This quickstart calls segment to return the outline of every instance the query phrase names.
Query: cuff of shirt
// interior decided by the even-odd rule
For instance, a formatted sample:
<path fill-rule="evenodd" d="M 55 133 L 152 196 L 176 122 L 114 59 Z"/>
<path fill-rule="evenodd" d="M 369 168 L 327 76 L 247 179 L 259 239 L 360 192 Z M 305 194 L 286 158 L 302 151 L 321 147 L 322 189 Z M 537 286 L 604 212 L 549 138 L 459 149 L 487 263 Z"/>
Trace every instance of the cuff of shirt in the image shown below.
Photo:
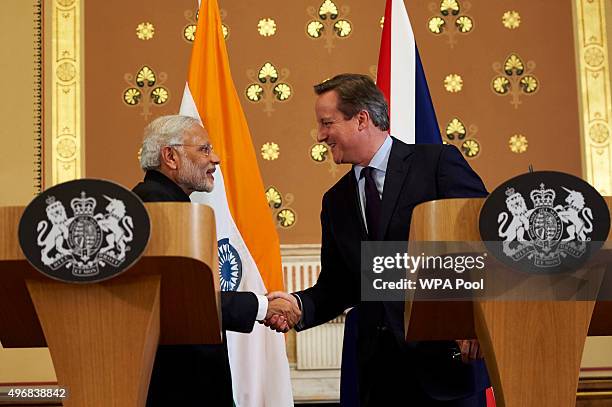
<path fill-rule="evenodd" d="M 302 300 L 298 294 L 294 293 L 290 294 L 292 295 L 297 299 L 300 310 L 302 313 L 302 314 L 299 321 L 298 322 L 295 326 L 295 327 L 297 330 L 301 330 L 304 328 L 303 319 L 303 311 L 304 313 L 303 307 Z"/>
<path fill-rule="evenodd" d="M 258 311 L 256 315 L 256 320 L 259 321 L 263 321 L 265 318 L 267 313 L 268 307 L 268 300 L 266 296 L 264 295 L 257 295 L 256 293 L 256 295 L 258 302 Z"/>

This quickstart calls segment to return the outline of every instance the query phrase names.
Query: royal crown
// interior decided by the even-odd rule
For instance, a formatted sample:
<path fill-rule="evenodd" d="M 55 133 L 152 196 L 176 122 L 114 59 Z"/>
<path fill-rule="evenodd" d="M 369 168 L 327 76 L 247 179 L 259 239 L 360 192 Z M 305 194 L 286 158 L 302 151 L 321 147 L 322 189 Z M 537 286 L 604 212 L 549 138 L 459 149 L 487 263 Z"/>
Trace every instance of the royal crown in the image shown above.
<path fill-rule="evenodd" d="M 522 199 L 522 197 L 520 193 L 516 192 L 514 188 L 512 187 L 506 189 L 505 194 L 507 195 L 506 202 L 507 203 L 509 204 L 515 201 Z"/>
<path fill-rule="evenodd" d="M 93 216 L 96 205 L 96 201 L 93 197 L 86 198 L 86 194 L 82 190 L 80 198 L 73 198 L 70 204 L 73 210 L 74 216 Z"/>
<path fill-rule="evenodd" d="M 551 189 L 545 189 L 543 183 L 542 183 L 539 190 L 531 190 L 530 197 L 534 204 L 535 208 L 542 207 L 553 207 L 556 195 L 555 191 Z"/>
<path fill-rule="evenodd" d="M 56 201 L 56 199 L 54 196 L 50 196 L 46 198 L 45 202 L 47 203 L 46 212 L 48 213 L 52 213 L 56 211 L 58 209 L 63 208 L 63 204 L 59 201 Z"/>

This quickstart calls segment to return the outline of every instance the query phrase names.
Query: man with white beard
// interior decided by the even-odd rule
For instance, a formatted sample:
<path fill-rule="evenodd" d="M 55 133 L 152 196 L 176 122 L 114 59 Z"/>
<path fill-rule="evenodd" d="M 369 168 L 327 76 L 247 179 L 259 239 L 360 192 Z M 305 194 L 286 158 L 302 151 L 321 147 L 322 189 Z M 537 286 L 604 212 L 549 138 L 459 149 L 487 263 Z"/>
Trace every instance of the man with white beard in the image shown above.
<path fill-rule="evenodd" d="M 267 297 L 249 292 L 225 292 L 221 293 L 223 340 L 222 345 L 166 345 L 158 347 L 149 388 L 147 407 L 179 405 L 183 407 L 208 405 L 233 406 L 230 369 L 225 338 L 225 330 L 247 333 L 252 331 L 255 321 L 262 321 L 277 314 L 284 324 L 278 327 L 278 331 L 288 331 L 301 317 L 300 309 L 285 299 L 273 299 L 268 301 Z M 145 179 L 132 190 L 145 202 L 190 202 L 189 195 L 194 191 L 211 192 L 214 186 L 214 172 L 220 160 L 213 150 L 206 130 L 197 119 L 185 116 L 174 115 L 158 117 L 145 128 L 140 160 L 141 168 L 146 172 Z"/>

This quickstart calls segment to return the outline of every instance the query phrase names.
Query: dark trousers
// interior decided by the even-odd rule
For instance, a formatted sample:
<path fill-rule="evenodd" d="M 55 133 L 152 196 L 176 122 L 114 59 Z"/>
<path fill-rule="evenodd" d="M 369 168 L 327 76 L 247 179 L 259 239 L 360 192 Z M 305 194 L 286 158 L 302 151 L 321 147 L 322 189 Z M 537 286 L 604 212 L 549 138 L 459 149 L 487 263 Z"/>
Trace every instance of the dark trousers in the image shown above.
<path fill-rule="evenodd" d="M 227 407 L 233 406 L 233 401 L 230 370 L 226 344 L 220 345 L 183 345 L 159 346 L 156 355 L 146 405 L 148 407 L 167 407 L 171 406 L 192 407 L 212 406 Z"/>
<path fill-rule="evenodd" d="M 425 392 L 419 382 L 419 375 L 424 374 L 416 367 L 423 362 L 415 363 L 415 358 L 410 356 L 408 351 L 401 349 L 392 333 L 388 329 L 380 331 L 374 352 L 367 366 L 362 366 L 360 370 L 361 382 L 365 385 L 360 390 L 360 407 L 396 406 L 423 407 L 486 407 L 486 390 L 480 390 L 466 397 L 449 400 L 438 400 Z M 452 358 L 450 347 L 447 357 Z M 460 361 L 452 361 L 448 363 L 463 363 Z"/>

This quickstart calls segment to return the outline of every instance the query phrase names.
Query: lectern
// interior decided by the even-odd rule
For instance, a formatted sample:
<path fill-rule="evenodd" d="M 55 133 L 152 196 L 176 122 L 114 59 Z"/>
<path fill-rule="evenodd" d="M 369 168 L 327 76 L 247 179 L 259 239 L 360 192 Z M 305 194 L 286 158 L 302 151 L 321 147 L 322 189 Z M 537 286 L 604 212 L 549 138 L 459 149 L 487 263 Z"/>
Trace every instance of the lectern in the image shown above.
<path fill-rule="evenodd" d="M 68 390 L 69 397 L 62 402 L 65 407 L 144 406 L 157 344 L 210 344 L 221 343 L 220 293 L 217 266 L 217 245 L 213 209 L 203 205 L 184 203 L 145 203 L 151 220 L 151 238 L 144 254 L 134 266 L 112 279 L 94 284 L 72 284 L 55 281 L 34 270 L 25 259 L 18 244 L 18 226 L 23 207 L 0 207 L 0 340 L 4 347 L 49 347 L 59 384 Z"/>
<path fill-rule="evenodd" d="M 482 301 L 468 302 L 432 302 L 406 301 L 405 316 L 406 340 L 445 340 L 478 338 L 483 348 L 488 371 L 495 390 L 496 403 L 498 407 L 567 407 L 575 405 L 582 353 L 587 335 L 612 335 L 612 308 L 609 302 L 583 301 Z M 425 203 L 416 207 L 413 212 L 410 236 L 411 241 L 479 241 L 478 218 L 484 199 L 453 199 Z M 602 250 L 610 250 L 610 235 Z M 612 208 L 612 198 L 605 197 L 608 208 Z"/>

